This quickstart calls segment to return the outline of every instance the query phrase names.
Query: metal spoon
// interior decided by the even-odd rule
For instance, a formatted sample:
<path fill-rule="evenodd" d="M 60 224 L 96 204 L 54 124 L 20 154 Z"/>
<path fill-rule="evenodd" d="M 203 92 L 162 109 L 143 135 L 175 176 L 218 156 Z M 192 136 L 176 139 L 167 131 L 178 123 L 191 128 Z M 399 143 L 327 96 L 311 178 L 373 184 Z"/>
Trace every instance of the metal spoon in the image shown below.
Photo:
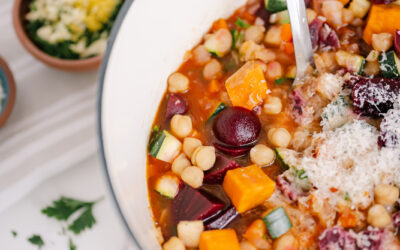
<path fill-rule="evenodd" d="M 314 64 L 312 47 L 306 11 L 305 0 L 287 0 L 287 7 L 289 14 L 291 26 L 293 40 L 295 52 L 296 65 L 297 69 L 295 81 L 294 81 L 293 85 L 296 85 L 304 76 L 306 71 L 309 66 Z"/>

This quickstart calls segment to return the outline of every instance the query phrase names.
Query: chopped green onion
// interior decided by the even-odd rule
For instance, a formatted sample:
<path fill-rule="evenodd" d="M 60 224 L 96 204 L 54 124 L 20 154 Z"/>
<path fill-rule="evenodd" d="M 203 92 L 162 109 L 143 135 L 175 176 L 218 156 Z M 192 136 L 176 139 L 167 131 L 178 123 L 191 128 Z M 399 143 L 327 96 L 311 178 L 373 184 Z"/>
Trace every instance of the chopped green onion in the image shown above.
<path fill-rule="evenodd" d="M 263 217 L 263 220 L 265 224 L 272 239 L 275 239 L 286 233 L 292 226 L 292 224 L 285 211 L 283 207 L 278 207 Z"/>
<path fill-rule="evenodd" d="M 345 192 L 345 194 L 344 198 L 346 201 L 350 201 L 349 193 L 347 192 Z"/>
<path fill-rule="evenodd" d="M 238 27 L 243 28 L 248 28 L 250 27 L 250 23 L 249 25 L 246 21 L 243 20 L 239 17 L 235 23 Z"/>
<path fill-rule="evenodd" d="M 232 38 L 232 45 L 231 50 L 237 49 L 236 48 L 237 46 L 243 42 L 244 35 L 242 31 L 239 32 L 237 29 L 233 29 L 229 32 L 231 32 Z"/>
<path fill-rule="evenodd" d="M 285 82 L 286 80 L 286 78 L 284 77 L 277 79 L 273 82 L 278 85 L 279 85 Z"/>

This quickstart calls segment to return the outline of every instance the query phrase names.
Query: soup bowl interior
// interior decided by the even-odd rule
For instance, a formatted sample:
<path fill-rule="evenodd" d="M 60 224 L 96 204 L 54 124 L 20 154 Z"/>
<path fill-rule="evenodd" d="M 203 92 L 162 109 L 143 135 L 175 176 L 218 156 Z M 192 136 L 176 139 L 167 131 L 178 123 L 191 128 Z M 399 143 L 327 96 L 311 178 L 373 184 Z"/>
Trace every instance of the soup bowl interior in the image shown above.
<path fill-rule="evenodd" d="M 216 19 L 229 16 L 236 9 L 245 4 L 245 0 L 172 0 L 168 1 L 158 0 L 136 0 L 126 2 L 121 14 L 112 33 L 109 47 L 102 67 L 99 102 L 99 129 L 101 148 L 105 167 L 110 185 L 122 217 L 138 247 L 144 249 L 159 249 L 160 245 L 157 240 L 148 197 L 146 171 L 147 148 L 150 130 L 161 99 L 166 89 L 168 76 L 177 69 L 182 62 L 185 52 L 197 44 Z"/>

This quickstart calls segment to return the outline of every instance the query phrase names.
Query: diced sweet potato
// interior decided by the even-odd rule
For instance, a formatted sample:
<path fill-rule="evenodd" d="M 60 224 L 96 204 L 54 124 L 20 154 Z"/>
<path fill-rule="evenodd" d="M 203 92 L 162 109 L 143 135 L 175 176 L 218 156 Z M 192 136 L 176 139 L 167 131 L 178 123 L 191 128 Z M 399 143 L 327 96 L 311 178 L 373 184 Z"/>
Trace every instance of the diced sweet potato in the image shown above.
<path fill-rule="evenodd" d="M 400 18 L 400 5 L 378 5 L 374 4 L 371 8 L 367 23 L 367 24 L 364 30 L 363 39 L 369 44 L 371 44 L 372 35 L 376 33 L 381 33 L 385 32 L 390 33 L 394 35 L 396 31 L 396 29 L 400 29 L 400 22 L 398 21 Z"/>
<path fill-rule="evenodd" d="M 240 250 L 240 247 L 238 239 L 236 233 L 233 229 L 225 229 L 221 230 L 212 230 L 203 232 L 200 236 L 200 240 L 199 247 L 200 250 Z"/>
<path fill-rule="evenodd" d="M 261 65 L 253 61 L 249 61 L 244 65 L 234 74 L 229 78 L 227 79 L 225 84 L 228 94 L 233 106 L 238 106 L 246 108 L 251 110 L 264 100 L 267 94 L 268 87 L 267 86 L 263 70 Z"/>
<path fill-rule="evenodd" d="M 275 182 L 268 177 L 257 165 L 252 165 L 250 166 L 236 169 L 228 171 L 224 179 L 223 186 L 226 193 L 231 200 L 238 212 L 242 213 L 261 204 L 264 201 L 270 197 L 274 191 L 275 187 Z"/>

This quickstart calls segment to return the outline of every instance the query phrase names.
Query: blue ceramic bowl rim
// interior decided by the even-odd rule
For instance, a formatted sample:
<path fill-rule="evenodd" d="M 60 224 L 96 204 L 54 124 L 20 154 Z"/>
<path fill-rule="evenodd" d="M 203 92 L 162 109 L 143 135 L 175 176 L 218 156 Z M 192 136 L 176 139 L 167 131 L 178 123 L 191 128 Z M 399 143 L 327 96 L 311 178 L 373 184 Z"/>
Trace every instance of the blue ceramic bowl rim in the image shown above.
<path fill-rule="evenodd" d="M 2 115 L 8 102 L 9 98 L 9 90 L 10 92 L 9 84 L 9 80 L 4 69 L 0 66 L 0 86 L 3 90 L 6 98 L 0 99 L 0 115 Z"/>
<path fill-rule="evenodd" d="M 142 248 L 128 225 L 127 221 L 122 212 L 121 208 L 118 203 L 116 195 L 114 191 L 108 170 L 106 156 L 105 156 L 103 135 L 102 131 L 102 104 L 105 76 L 107 69 L 110 56 L 114 43 L 119 32 L 121 26 L 125 18 L 127 13 L 131 6 L 134 0 L 125 0 L 125 1 L 115 21 L 112 29 L 110 35 L 107 48 L 103 58 L 99 73 L 99 85 L 98 89 L 97 110 L 97 127 L 100 150 L 101 159 L 103 164 L 103 168 L 106 174 L 107 185 L 111 193 L 119 214 L 125 226 L 132 238 L 136 246 L 140 249 Z"/>

